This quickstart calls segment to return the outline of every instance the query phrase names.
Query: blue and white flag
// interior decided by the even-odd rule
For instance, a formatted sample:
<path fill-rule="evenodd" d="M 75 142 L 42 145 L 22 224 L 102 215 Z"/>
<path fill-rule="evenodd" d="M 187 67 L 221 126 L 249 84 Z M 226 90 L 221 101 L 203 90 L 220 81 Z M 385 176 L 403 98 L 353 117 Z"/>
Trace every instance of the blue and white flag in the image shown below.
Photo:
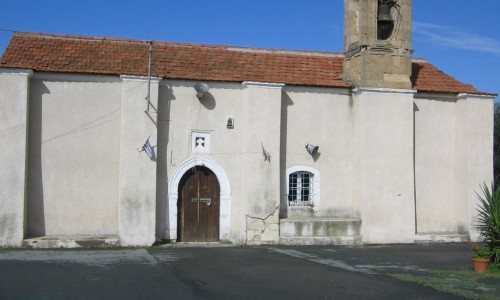
<path fill-rule="evenodd" d="M 151 160 L 154 160 L 155 156 L 154 150 L 152 146 L 150 145 L 149 140 L 149 136 L 148 138 L 142 147 L 142 149 L 147 155 Z"/>

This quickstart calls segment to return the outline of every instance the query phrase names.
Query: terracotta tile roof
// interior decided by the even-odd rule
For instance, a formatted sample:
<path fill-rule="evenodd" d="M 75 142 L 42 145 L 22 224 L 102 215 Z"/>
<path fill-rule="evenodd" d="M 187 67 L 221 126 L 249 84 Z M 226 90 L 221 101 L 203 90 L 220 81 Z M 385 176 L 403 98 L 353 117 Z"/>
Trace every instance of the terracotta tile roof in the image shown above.
<path fill-rule="evenodd" d="M 342 80 L 343 54 L 327 52 L 295 51 L 206 45 L 183 43 L 155 42 L 153 44 L 153 53 L 152 76 L 173 79 L 228 81 L 252 81 L 282 83 L 290 85 L 324 86 L 333 87 L 346 87 L 350 85 Z M 25 68 L 37 71 L 118 75 L 147 75 L 149 45 L 146 41 L 121 39 L 15 32 L 0 62 L 0 67 L 9 68 Z M 416 60 L 413 64 L 413 74 L 411 78 L 414 88 L 420 91 L 458 93 L 466 92 L 484 94 L 470 85 L 464 84 L 439 70 L 429 63 Z"/>
<path fill-rule="evenodd" d="M 411 79 L 414 89 L 418 91 L 435 92 L 460 93 L 483 94 L 495 95 L 488 93 L 482 92 L 473 87 L 472 85 L 463 83 L 457 80 L 451 76 L 445 73 L 426 61 L 420 60 L 415 60 L 412 64 L 412 74 Z"/>

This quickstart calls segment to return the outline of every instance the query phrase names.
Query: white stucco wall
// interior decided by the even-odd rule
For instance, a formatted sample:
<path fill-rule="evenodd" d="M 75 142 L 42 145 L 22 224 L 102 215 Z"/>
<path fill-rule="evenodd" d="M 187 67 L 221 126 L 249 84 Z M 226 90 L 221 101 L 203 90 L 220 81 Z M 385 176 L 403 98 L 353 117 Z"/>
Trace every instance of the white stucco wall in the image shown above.
<path fill-rule="evenodd" d="M 206 158 L 228 177 L 230 189 L 230 233 L 220 237 L 236 243 L 247 242 L 249 226 L 244 219 L 253 215 L 262 218 L 270 216 L 258 213 L 269 211 L 276 198 L 265 193 L 274 192 L 276 181 L 273 176 L 279 168 L 279 176 L 284 176 L 286 169 L 295 166 L 311 166 L 321 173 L 321 197 L 317 215 L 335 217 L 362 217 L 363 242 L 371 243 L 413 242 L 415 238 L 415 210 L 413 134 L 417 132 L 417 139 L 434 139 L 435 143 L 422 144 L 415 155 L 419 161 L 423 155 L 437 151 L 431 144 L 438 144 L 443 156 L 438 163 L 426 162 L 418 166 L 418 176 L 425 170 L 440 178 L 429 180 L 435 183 L 444 183 L 445 189 L 452 189 L 453 181 L 449 181 L 449 164 L 453 164 L 455 169 L 462 167 L 457 155 L 450 157 L 447 153 L 454 151 L 457 141 L 448 134 L 458 130 L 454 120 L 459 112 L 455 103 L 419 103 L 426 114 L 416 115 L 419 128 L 414 128 L 413 92 L 394 90 L 365 90 L 352 96 L 345 90 L 302 87 L 285 87 L 281 93 L 281 105 L 274 101 L 277 90 L 254 87 L 250 94 L 245 85 L 209 82 L 210 91 L 202 100 L 196 99 L 192 81 L 163 81 L 160 86 L 159 107 L 163 126 L 159 127 L 159 147 L 165 155 L 159 157 L 158 188 L 159 201 L 164 208 L 159 207 L 157 230 L 163 238 L 176 239 L 176 201 L 170 201 L 178 191 L 171 181 L 174 174 L 186 163 L 192 164 L 199 157 Z M 450 231 L 461 231 L 455 220 L 468 214 L 465 200 L 455 205 L 451 213 L 438 220 L 433 217 L 422 221 L 422 226 L 438 226 L 442 232 L 447 220 L 455 225 Z M 211 149 L 205 153 L 191 152 L 191 135 L 193 131 L 208 133 L 211 139 Z M 319 155 L 313 158 L 304 148 L 305 143 L 320 145 Z M 279 180 L 281 205 L 286 195 L 285 181 L 283 177 Z M 235 129 L 226 128 L 227 117 L 234 117 Z M 271 156 L 271 164 L 263 159 L 262 145 Z M 281 136 L 269 129 L 272 124 L 280 124 Z M 416 194 L 428 191 L 423 182 Z M 281 120 L 276 119 L 275 114 L 281 108 Z M 280 140 L 279 147 L 272 142 L 273 137 Z M 424 137 L 421 133 L 426 127 L 428 131 Z M 435 193 L 441 195 L 448 192 L 440 190 Z M 282 162 L 277 166 L 273 160 Z M 439 131 L 431 131 L 437 126 Z"/>
<path fill-rule="evenodd" d="M 317 216 L 343 217 L 353 217 L 352 201 L 353 175 L 353 148 L 354 130 L 353 105 L 348 90 L 340 89 L 297 87 L 286 87 L 283 94 L 283 104 L 286 108 L 286 115 L 282 118 L 282 122 L 286 122 L 286 132 L 282 132 L 286 137 L 286 148 L 281 151 L 286 154 L 286 167 L 303 166 L 315 167 L 321 174 L 319 207 L 315 207 Z M 318 154 L 312 156 L 305 150 L 305 144 L 313 144 L 319 146 Z M 281 205 L 287 206 L 285 198 Z M 288 190 L 285 185 L 284 190 Z"/>
<path fill-rule="evenodd" d="M 171 181 L 180 166 L 196 157 L 209 157 L 227 176 L 231 190 L 230 201 L 230 229 L 227 234 L 221 231 L 221 239 L 241 243 L 247 242 L 247 217 L 263 218 L 273 216 L 273 233 L 264 232 L 261 242 L 276 242 L 278 238 L 278 215 L 273 213 L 279 206 L 280 192 L 280 139 L 281 85 L 252 83 L 248 84 L 207 82 L 211 90 L 199 100 L 193 87 L 195 82 L 181 81 L 163 81 L 160 90 L 160 106 L 169 112 L 161 116 L 165 120 L 160 135 L 166 145 L 165 160 L 160 162 L 161 169 L 166 169 L 168 174 L 166 179 L 160 179 L 163 184 Z M 177 232 L 173 227 L 176 223 L 176 202 L 167 200 L 165 217 L 165 238 L 176 239 Z M 193 152 L 191 145 L 191 132 L 202 132 L 210 135 L 210 149 L 206 152 Z M 173 186 L 170 191 L 166 191 L 164 186 L 158 186 L 159 194 L 173 200 L 177 192 Z M 228 116 L 234 118 L 234 128 L 229 130 L 226 126 Z M 271 154 L 271 162 L 264 160 L 262 146 Z"/>
<path fill-rule="evenodd" d="M 28 122 L 27 118 L 29 90 L 31 71 L 27 70 L 0 69 L 0 157 L 0 182 L 2 186 L 0 189 L 0 247 L 5 246 L 20 246 L 22 242 L 25 230 L 25 213 L 26 209 L 25 200 L 26 165 L 27 137 Z"/>
<path fill-rule="evenodd" d="M 463 166 L 461 172 L 467 176 L 463 176 L 463 183 L 461 189 L 466 197 L 464 197 L 462 204 L 464 208 L 460 213 L 460 218 L 467 220 L 465 230 L 469 232 L 472 240 L 477 240 L 479 236 L 475 226 L 474 220 L 477 215 L 477 207 L 479 203 L 477 197 L 476 193 L 481 194 L 480 187 L 485 182 L 489 187 L 493 181 L 493 136 L 494 122 L 493 107 L 495 97 L 465 94 L 461 94 L 458 96 L 460 123 L 459 131 L 464 135 L 461 140 L 461 144 L 457 146 L 462 150 L 462 155 L 459 164 Z"/>
<path fill-rule="evenodd" d="M 112 77 L 36 74 L 31 82 L 30 95 L 28 210 L 28 236 L 84 234 L 89 235 L 118 234 L 118 184 L 121 105 L 120 101 L 121 85 L 118 78 Z"/>
<path fill-rule="evenodd" d="M 242 202 L 247 204 L 246 223 L 246 240 L 247 244 L 272 243 L 277 243 L 279 239 L 279 215 L 280 199 L 282 191 L 280 187 L 282 173 L 280 169 L 280 151 L 281 141 L 280 136 L 281 128 L 282 84 L 275 84 L 243 82 L 244 89 L 242 125 L 244 129 L 242 140 L 243 149 L 241 182 L 242 192 Z"/>
<path fill-rule="evenodd" d="M 465 228 L 459 228 L 460 210 L 464 211 L 460 204 L 464 203 L 462 193 L 456 191 L 455 186 L 458 181 L 463 185 L 462 174 L 456 170 L 457 157 L 463 149 L 457 146 L 457 135 L 464 134 L 457 131 L 457 122 L 462 122 L 457 115 L 457 102 L 456 97 L 425 99 L 424 97 L 415 99 L 415 165 L 417 234 L 456 232 Z M 462 222 L 466 224 L 466 219 L 462 218 Z"/>
<path fill-rule="evenodd" d="M 159 169 L 158 200 L 164 209 L 158 213 L 160 225 L 157 229 L 157 234 L 169 239 L 177 240 L 177 205 L 176 201 L 177 187 L 167 188 L 184 164 L 198 157 L 208 158 L 220 167 L 220 171 L 226 174 L 231 192 L 229 196 L 231 214 L 228 221 L 231 225 L 229 233 L 221 230 L 221 239 L 239 243 L 243 243 L 245 238 L 245 222 L 244 217 L 246 208 L 241 201 L 241 164 L 243 127 L 241 121 L 242 98 L 243 94 L 241 84 L 233 83 L 221 83 L 207 82 L 210 88 L 209 92 L 200 100 L 196 96 L 193 81 L 163 80 L 160 86 L 159 104 L 161 120 L 158 134 L 159 146 L 165 155 L 159 157 L 158 164 Z M 206 152 L 193 152 L 191 142 L 192 132 L 202 132 L 210 135 L 210 149 Z M 227 117 L 233 117 L 235 125 L 233 129 L 226 128 Z M 226 221 L 221 220 L 221 225 Z M 202 163 L 203 159 L 197 162 Z"/>
<path fill-rule="evenodd" d="M 221 223 L 220 239 L 237 243 L 277 243 L 279 239 L 279 206 L 286 208 L 286 170 L 302 165 L 320 173 L 320 198 L 317 202 L 316 215 L 326 217 L 360 217 L 362 240 L 366 243 L 412 242 L 418 233 L 474 232 L 471 226 L 477 201 L 475 193 L 482 182 L 492 182 L 493 97 L 461 95 L 450 98 L 421 94 L 414 98 L 414 92 L 402 90 L 363 89 L 351 94 L 348 90 L 306 87 L 290 87 L 279 84 L 207 82 L 211 90 L 201 99 L 196 98 L 195 81 L 165 80 L 154 78 L 151 82 L 151 109 L 146 113 L 147 78 L 131 76 L 116 77 L 37 73 L 30 78 L 31 72 L 8 71 L 0 76 L 0 100 L 4 108 L 0 124 L 3 152 L 0 174 L 1 181 L 13 183 L 2 190 L 0 221 L 9 226 L 0 226 L 0 245 L 20 245 L 24 236 L 55 235 L 119 235 L 122 246 L 150 245 L 157 239 L 177 239 L 177 181 L 190 166 L 200 164 L 210 166 L 217 175 L 222 188 Z M 192 132 L 200 132 L 210 136 L 210 148 L 204 152 L 192 151 Z M 149 160 L 144 152 L 138 152 L 148 135 L 156 153 L 156 161 Z M 307 142 L 319 146 L 319 153 L 311 157 L 304 147 Z M 226 128 L 228 116 L 234 119 L 234 128 Z"/>
<path fill-rule="evenodd" d="M 120 246 L 151 246 L 155 241 L 156 216 L 157 210 L 157 159 L 156 155 L 150 159 L 145 151 L 140 151 L 147 138 L 153 149 L 158 149 L 157 135 L 158 113 L 158 98 L 160 78 L 152 78 L 137 76 L 121 75 L 121 104 L 119 170 L 119 184 L 118 188 L 119 208 L 119 228 Z"/>
<path fill-rule="evenodd" d="M 160 113 L 163 124 L 160 128 L 159 139 L 165 142 L 165 158 L 159 158 L 159 169 L 166 170 L 167 176 L 160 174 L 158 190 L 162 198 L 159 202 L 169 202 L 164 198 L 175 198 L 177 191 L 172 187 L 167 191 L 166 182 L 170 184 L 174 173 L 186 162 L 197 157 L 208 157 L 219 164 L 229 179 L 231 190 L 231 227 L 229 237 L 220 237 L 237 243 L 246 242 L 248 225 L 244 222 L 246 217 L 267 218 L 286 196 L 283 166 L 306 165 L 319 169 L 321 176 L 321 197 L 318 216 L 353 216 L 352 201 L 353 119 L 352 102 L 347 90 L 338 89 L 286 87 L 282 92 L 279 86 L 254 83 L 249 86 L 232 83 L 221 83 L 207 82 L 211 89 L 200 101 L 195 95 L 194 82 L 165 80 L 161 83 L 159 101 Z M 159 213 L 164 221 L 158 230 L 165 238 L 176 239 L 176 202 L 162 204 L 166 213 Z M 209 153 L 192 153 L 190 139 L 192 130 L 210 133 L 211 147 Z M 313 143 L 320 146 L 320 154 L 316 160 L 303 148 L 306 143 Z M 235 124 L 233 129 L 226 128 L 226 119 L 233 116 Z M 271 156 L 271 162 L 264 160 L 263 147 Z M 286 157 L 280 157 L 286 152 Z"/>
<path fill-rule="evenodd" d="M 415 100 L 416 109 L 415 114 L 415 165 L 417 234 L 428 234 L 463 233 L 474 237 L 473 219 L 475 215 L 477 199 L 475 192 L 480 192 L 480 186 L 484 181 L 488 184 L 492 182 L 493 132 L 493 101 L 492 97 L 466 95 L 440 95 L 423 94 L 417 96 Z"/>
<path fill-rule="evenodd" d="M 353 95 L 355 108 L 355 115 L 356 147 L 354 207 L 360 210 L 362 221 L 362 240 L 367 243 L 406 243 L 414 241 L 415 225 L 414 179 L 413 156 L 413 90 L 360 89 Z"/>

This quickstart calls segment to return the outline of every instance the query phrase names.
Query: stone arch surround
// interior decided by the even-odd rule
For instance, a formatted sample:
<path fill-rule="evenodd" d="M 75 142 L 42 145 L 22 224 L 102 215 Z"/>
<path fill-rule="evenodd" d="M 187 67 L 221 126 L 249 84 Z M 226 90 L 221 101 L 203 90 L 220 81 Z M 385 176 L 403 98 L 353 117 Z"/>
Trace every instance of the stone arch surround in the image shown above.
<path fill-rule="evenodd" d="M 177 240 L 177 224 L 178 212 L 177 208 L 178 194 L 178 187 L 181 179 L 188 170 L 197 166 L 203 166 L 209 168 L 216 176 L 219 182 L 220 188 L 220 227 L 219 236 L 220 240 L 228 240 L 230 235 L 231 207 L 231 190 L 228 176 L 222 166 L 213 159 L 209 157 L 195 157 L 185 161 L 177 167 L 172 176 L 169 186 L 168 203 L 167 238 L 171 240 Z"/>

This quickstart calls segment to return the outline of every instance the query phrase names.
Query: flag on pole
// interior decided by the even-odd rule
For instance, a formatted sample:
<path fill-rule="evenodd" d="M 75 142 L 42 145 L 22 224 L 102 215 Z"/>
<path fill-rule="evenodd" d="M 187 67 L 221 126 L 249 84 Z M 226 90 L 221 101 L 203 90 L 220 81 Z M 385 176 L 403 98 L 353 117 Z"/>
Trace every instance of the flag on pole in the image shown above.
<path fill-rule="evenodd" d="M 155 156 L 154 150 L 152 146 L 150 145 L 149 140 L 149 136 L 148 138 L 142 147 L 142 151 L 144 151 L 151 160 L 154 160 Z"/>

